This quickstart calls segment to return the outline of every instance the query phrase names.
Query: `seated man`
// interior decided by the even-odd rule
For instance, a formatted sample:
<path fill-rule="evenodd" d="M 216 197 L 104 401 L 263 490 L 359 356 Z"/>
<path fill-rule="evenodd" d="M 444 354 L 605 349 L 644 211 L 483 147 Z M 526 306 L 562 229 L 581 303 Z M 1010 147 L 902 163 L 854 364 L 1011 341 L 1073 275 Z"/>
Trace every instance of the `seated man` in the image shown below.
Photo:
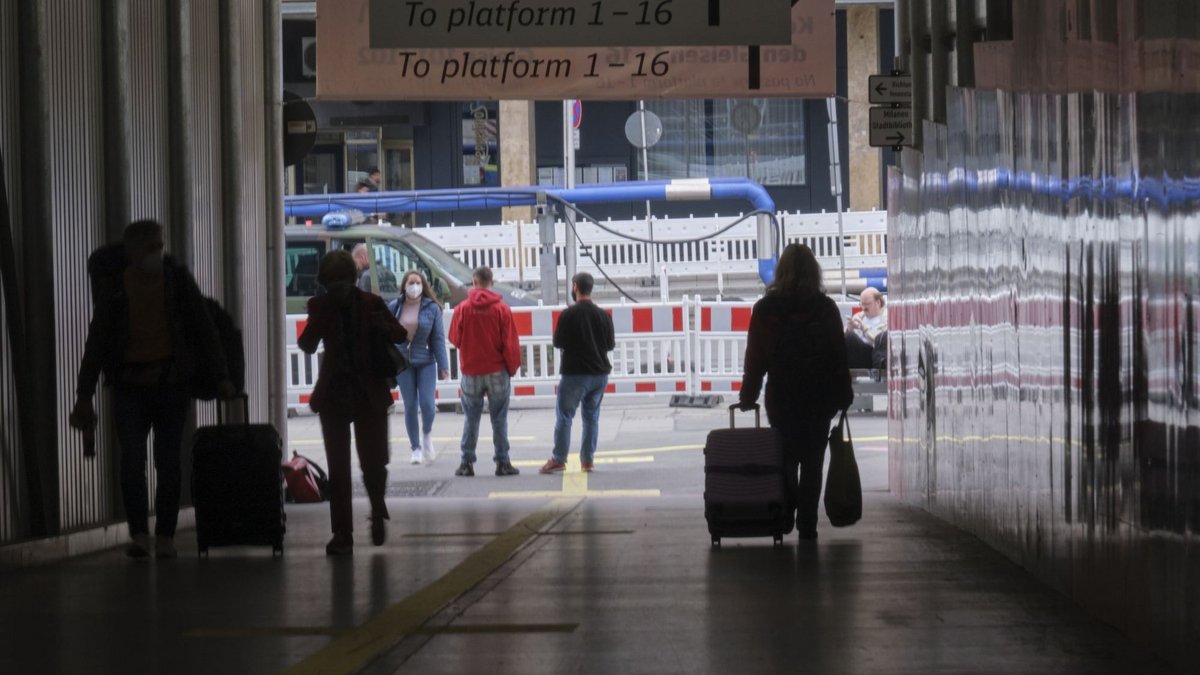
<path fill-rule="evenodd" d="M 845 338 L 849 368 L 854 369 L 881 369 L 886 367 L 887 333 L 887 312 L 883 296 L 876 288 L 867 287 L 860 296 L 862 311 L 853 315 L 847 325 Z"/>

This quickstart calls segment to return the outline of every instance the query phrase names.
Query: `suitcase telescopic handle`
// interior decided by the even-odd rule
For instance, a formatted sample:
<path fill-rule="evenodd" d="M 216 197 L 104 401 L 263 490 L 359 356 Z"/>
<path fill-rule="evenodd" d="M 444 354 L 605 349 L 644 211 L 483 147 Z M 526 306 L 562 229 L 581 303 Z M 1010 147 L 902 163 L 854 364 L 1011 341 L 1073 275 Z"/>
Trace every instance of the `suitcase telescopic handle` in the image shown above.
<path fill-rule="evenodd" d="M 731 429 L 736 428 L 735 421 L 735 412 L 742 409 L 742 404 L 736 403 L 729 406 L 730 424 Z M 752 408 L 755 414 L 755 428 L 761 428 L 760 411 L 761 409 L 759 404 L 755 403 Z"/>
<path fill-rule="evenodd" d="M 245 426 L 249 427 L 250 423 L 249 410 L 249 397 L 247 393 L 243 392 L 230 399 L 217 401 L 217 424 L 224 427 L 226 405 L 233 401 L 241 400 L 243 411 L 243 421 Z"/>

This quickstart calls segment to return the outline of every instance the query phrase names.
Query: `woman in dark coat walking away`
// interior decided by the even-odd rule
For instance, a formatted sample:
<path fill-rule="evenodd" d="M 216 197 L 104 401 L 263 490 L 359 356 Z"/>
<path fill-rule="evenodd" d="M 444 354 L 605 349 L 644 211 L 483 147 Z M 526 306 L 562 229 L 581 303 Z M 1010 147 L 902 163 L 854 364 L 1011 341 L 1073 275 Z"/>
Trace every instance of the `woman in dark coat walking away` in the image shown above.
<path fill-rule="evenodd" d="M 371 529 L 373 544 L 382 546 L 386 537 L 387 508 L 384 499 L 389 451 L 388 410 L 393 402 L 390 391 L 394 381 L 377 373 L 371 362 L 371 341 L 375 332 L 391 342 L 404 342 L 407 334 L 380 297 L 356 288 L 356 267 L 352 256 L 343 249 L 324 255 L 319 267 L 318 280 L 327 292 L 308 300 L 308 324 L 298 341 L 300 348 L 311 355 L 324 341 L 324 354 L 310 404 L 311 408 L 319 414 L 329 467 L 331 494 L 330 510 L 333 538 L 325 547 L 328 555 L 350 554 L 353 549 L 350 462 L 350 427 L 353 423 L 364 483 L 371 503 Z"/>
<path fill-rule="evenodd" d="M 752 407 L 757 401 L 766 375 L 766 411 L 771 426 L 779 431 L 783 445 L 788 491 L 797 509 L 797 528 L 801 539 L 815 539 L 825 451 L 832 417 L 851 404 L 853 397 L 840 313 L 836 304 L 823 293 L 821 268 L 809 247 L 793 243 L 785 249 L 778 262 L 774 280 L 763 299 L 754 306 L 749 330 L 739 402 L 743 408 Z"/>

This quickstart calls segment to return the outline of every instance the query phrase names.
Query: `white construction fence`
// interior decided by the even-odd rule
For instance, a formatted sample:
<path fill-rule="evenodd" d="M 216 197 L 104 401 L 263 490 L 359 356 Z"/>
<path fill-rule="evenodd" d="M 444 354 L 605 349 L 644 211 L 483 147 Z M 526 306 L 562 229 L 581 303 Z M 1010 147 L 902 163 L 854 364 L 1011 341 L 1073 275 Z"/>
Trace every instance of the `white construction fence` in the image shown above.
<path fill-rule="evenodd" d="M 753 302 L 710 302 L 685 298 L 682 302 L 665 304 L 624 304 L 603 306 L 613 316 L 617 347 L 609 354 L 613 367 L 608 386 L 609 396 L 628 397 L 668 394 L 736 394 L 740 388 L 747 333 Z M 565 307 L 533 307 L 513 309 L 521 344 L 522 366 L 513 380 L 513 396 L 518 400 L 554 400 L 560 375 L 561 354 L 552 345 L 554 326 Z M 307 355 L 295 344 L 307 321 L 305 315 L 291 315 L 287 317 L 288 343 L 288 412 L 305 413 L 319 372 L 322 353 Z M 459 372 L 458 351 L 450 344 L 451 378 L 438 383 L 437 399 L 446 402 L 459 401 Z M 447 308 L 444 319 L 448 327 L 454 311 Z"/>
<path fill-rule="evenodd" d="M 656 244 L 655 267 L 651 269 L 650 246 L 608 232 L 589 222 L 578 222 L 577 229 L 587 254 L 579 258 L 579 270 L 597 273 L 598 264 L 611 277 L 617 280 L 658 276 L 663 265 L 671 276 L 715 276 L 719 280 L 726 275 L 758 275 L 757 226 L 752 218 L 709 240 L 679 244 Z M 843 213 L 843 234 L 839 242 L 838 214 L 778 214 L 786 243 L 805 243 L 814 251 L 826 272 L 832 274 L 839 269 L 841 251 L 844 246 L 848 278 L 884 274 L 887 262 L 886 211 Z M 472 267 L 491 266 L 497 281 L 510 284 L 525 284 L 539 281 L 539 226 L 530 222 L 498 225 L 460 225 L 418 228 L 418 232 Z M 718 231 L 738 219 L 725 216 L 708 218 L 652 219 L 654 241 L 692 240 Z M 646 220 L 606 221 L 603 225 L 622 234 L 649 240 L 652 226 Z M 568 227 L 561 221 L 556 226 L 556 246 L 559 264 L 564 263 Z"/>

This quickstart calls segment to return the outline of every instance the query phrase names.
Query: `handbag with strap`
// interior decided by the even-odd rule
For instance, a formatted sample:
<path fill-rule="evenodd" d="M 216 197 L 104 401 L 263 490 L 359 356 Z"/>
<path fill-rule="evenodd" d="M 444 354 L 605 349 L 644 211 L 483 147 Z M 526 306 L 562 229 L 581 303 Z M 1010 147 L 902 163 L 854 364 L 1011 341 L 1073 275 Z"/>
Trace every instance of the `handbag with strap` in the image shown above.
<path fill-rule="evenodd" d="M 846 527 L 856 524 L 862 517 L 862 493 L 860 476 L 853 450 L 852 438 L 848 424 L 846 411 L 843 409 L 838 423 L 833 429 L 829 437 L 830 462 L 827 477 L 824 498 L 824 505 L 827 517 L 833 527 Z"/>

